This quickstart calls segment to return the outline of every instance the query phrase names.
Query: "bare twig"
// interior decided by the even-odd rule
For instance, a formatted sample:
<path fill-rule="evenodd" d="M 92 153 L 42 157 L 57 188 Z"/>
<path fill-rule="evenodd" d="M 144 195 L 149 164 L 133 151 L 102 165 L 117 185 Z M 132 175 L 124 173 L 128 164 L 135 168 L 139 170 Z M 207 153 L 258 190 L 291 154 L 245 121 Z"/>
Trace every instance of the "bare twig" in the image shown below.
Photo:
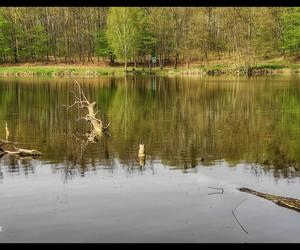
<path fill-rule="evenodd" d="M 67 110 L 71 108 L 77 104 L 79 103 L 77 102 L 75 102 L 71 105 L 61 105 L 67 107 Z"/>
<path fill-rule="evenodd" d="M 241 204 L 249 198 L 250 197 L 246 198 L 239 202 L 237 206 L 232 210 L 232 213 L 234 217 L 239 225 L 243 230 L 247 235 L 248 233 L 245 229 L 241 224 L 237 218 L 234 212 Z"/>
<path fill-rule="evenodd" d="M 107 129 L 110 125 L 110 121 L 107 126 L 104 127 L 104 129 Z"/>
<path fill-rule="evenodd" d="M 76 84 L 77 84 L 78 88 L 78 96 L 73 92 L 75 99 L 74 103 L 71 105 L 63 105 L 63 106 L 67 107 L 67 110 L 77 105 L 78 105 L 79 108 L 83 109 L 87 109 L 88 113 L 85 117 L 81 117 L 77 120 L 83 119 L 89 122 L 92 127 L 96 132 L 97 130 L 99 134 L 101 133 L 109 127 L 109 123 L 108 125 L 104 127 L 102 119 L 97 119 L 96 114 L 100 111 L 94 111 L 95 106 L 97 102 L 89 102 L 86 96 L 81 88 L 79 82 L 74 79 L 73 79 Z"/>
<path fill-rule="evenodd" d="M 106 130 L 103 132 L 107 133 L 108 136 L 111 137 L 111 134 L 107 131 L 109 130 Z"/>

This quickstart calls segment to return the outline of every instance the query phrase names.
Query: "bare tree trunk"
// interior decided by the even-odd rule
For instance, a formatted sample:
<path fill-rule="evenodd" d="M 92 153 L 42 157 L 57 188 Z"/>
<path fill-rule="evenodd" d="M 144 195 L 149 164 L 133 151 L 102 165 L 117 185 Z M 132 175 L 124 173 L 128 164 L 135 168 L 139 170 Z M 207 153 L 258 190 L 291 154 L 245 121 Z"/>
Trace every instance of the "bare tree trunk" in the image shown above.
<path fill-rule="evenodd" d="M 160 57 L 159 61 L 160 65 L 160 69 L 163 69 L 164 65 L 164 60 L 163 55 L 164 54 L 160 53 Z"/>
<path fill-rule="evenodd" d="M 174 67 L 174 69 L 177 69 L 178 57 L 179 55 L 177 51 L 176 53 Z"/>
<path fill-rule="evenodd" d="M 125 63 L 124 68 L 125 66 L 125 71 L 127 74 L 127 59 L 125 59 Z"/>

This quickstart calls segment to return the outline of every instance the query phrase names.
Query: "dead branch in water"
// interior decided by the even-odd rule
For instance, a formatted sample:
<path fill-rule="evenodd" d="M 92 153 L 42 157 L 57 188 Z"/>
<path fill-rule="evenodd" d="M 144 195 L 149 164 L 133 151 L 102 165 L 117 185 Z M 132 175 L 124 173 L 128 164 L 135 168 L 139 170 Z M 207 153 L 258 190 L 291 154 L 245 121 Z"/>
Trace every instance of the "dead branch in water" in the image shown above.
<path fill-rule="evenodd" d="M 108 125 L 104 126 L 102 120 L 96 117 L 96 114 L 100 111 L 94 111 L 95 105 L 96 107 L 96 102 L 90 102 L 85 95 L 78 82 L 74 79 L 74 80 L 78 87 L 78 96 L 74 93 L 75 100 L 73 104 L 71 105 L 62 105 L 67 107 L 67 110 L 75 106 L 77 106 L 81 109 L 86 110 L 89 112 L 84 116 L 80 117 L 79 120 L 82 119 L 88 121 L 91 126 L 91 130 L 90 134 L 93 137 L 90 141 L 95 139 L 95 137 L 101 136 L 103 132 L 107 131 L 110 124 L 110 122 Z"/>
<path fill-rule="evenodd" d="M 76 142 L 71 144 L 72 152 L 70 155 L 72 165 L 71 163 L 66 169 L 66 179 L 72 168 L 79 166 L 83 168 L 84 166 L 84 159 L 83 155 L 89 143 L 97 143 L 102 136 L 106 134 L 110 136 L 108 129 L 110 125 L 110 122 L 105 126 L 101 118 L 96 117 L 99 111 L 95 110 L 96 102 L 91 102 L 89 101 L 81 88 L 80 84 L 74 79 L 74 81 L 78 87 L 78 95 L 74 91 L 70 91 L 73 93 L 75 99 L 73 104 L 69 105 L 61 105 L 66 107 L 66 111 L 74 107 L 77 107 L 86 113 L 76 119 L 76 121 L 83 120 L 87 121 L 90 125 L 90 129 L 84 133 L 75 135 L 76 134 L 72 133 L 72 137 Z"/>
<path fill-rule="evenodd" d="M 246 192 L 260 197 L 271 201 L 278 205 L 295 211 L 300 212 L 300 200 L 298 199 L 287 197 L 280 196 L 276 195 L 273 195 L 256 191 L 251 189 L 242 187 L 237 189 L 242 192 Z"/>
<path fill-rule="evenodd" d="M 6 140 L 8 140 L 9 135 L 9 131 L 7 122 L 6 120 L 5 126 L 6 136 Z"/>
<path fill-rule="evenodd" d="M 31 150 L 27 149 L 17 148 L 15 145 L 16 143 L 5 140 L 0 140 L 0 153 L 3 157 L 4 154 L 8 154 L 12 155 L 12 154 L 16 155 L 25 156 L 38 156 L 42 155 L 42 153 L 36 150 Z M 13 151 L 5 149 L 6 144 L 7 145 L 9 145 L 12 147 Z"/>
<path fill-rule="evenodd" d="M 238 203 L 238 204 L 232 211 L 232 213 L 238 224 L 247 235 L 248 233 L 245 229 L 241 224 L 237 218 L 234 212 L 242 203 L 248 199 L 249 198 L 246 198 L 244 199 Z"/>

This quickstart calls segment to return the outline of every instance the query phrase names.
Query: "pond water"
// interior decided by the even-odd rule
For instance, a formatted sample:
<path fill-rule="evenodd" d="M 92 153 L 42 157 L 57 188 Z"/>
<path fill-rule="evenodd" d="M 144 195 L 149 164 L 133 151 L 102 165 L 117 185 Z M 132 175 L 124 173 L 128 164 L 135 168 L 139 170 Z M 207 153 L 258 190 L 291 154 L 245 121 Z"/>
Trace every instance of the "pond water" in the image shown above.
<path fill-rule="evenodd" d="M 300 213 L 278 206 L 270 201 L 239 191 L 238 187 L 246 187 L 262 192 L 300 199 L 300 75 L 289 76 L 245 77 L 145 77 L 77 79 L 89 100 L 97 102 L 98 115 L 106 124 L 110 123 L 109 132 L 93 143 L 86 141 L 85 134 L 90 127 L 85 120 L 77 120 L 83 114 L 76 107 L 68 109 L 64 106 L 73 104 L 77 87 L 72 79 L 20 78 L 0 78 L 0 138 L 19 143 L 17 147 L 40 150 L 44 155 L 36 158 L 3 155 L 0 160 L 0 242 L 300 242 Z M 140 143 L 145 144 L 146 158 L 144 162 L 139 160 L 138 153 Z"/>

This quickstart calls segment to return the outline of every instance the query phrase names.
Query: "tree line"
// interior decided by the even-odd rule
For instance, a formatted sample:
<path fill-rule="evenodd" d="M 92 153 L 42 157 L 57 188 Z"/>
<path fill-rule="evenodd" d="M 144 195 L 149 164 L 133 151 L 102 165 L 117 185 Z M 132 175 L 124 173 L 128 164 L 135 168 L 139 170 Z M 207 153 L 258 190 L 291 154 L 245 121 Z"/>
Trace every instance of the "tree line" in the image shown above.
<path fill-rule="evenodd" d="M 139 65 L 147 65 L 151 63 L 151 57 L 157 57 L 157 65 L 162 68 L 166 65 L 171 65 L 175 68 L 180 64 L 184 63 L 189 67 L 190 63 L 199 62 L 208 65 L 212 59 L 223 60 L 228 60 L 237 66 L 255 65 L 258 61 L 280 56 L 297 58 L 299 54 L 300 42 L 300 7 L 294 7 L 133 7 L 1 7 L 0 12 L 0 63 L 46 62 L 59 63 L 92 63 L 96 61 L 106 61 L 110 63 L 124 63 L 126 69 L 128 63 Z"/>

